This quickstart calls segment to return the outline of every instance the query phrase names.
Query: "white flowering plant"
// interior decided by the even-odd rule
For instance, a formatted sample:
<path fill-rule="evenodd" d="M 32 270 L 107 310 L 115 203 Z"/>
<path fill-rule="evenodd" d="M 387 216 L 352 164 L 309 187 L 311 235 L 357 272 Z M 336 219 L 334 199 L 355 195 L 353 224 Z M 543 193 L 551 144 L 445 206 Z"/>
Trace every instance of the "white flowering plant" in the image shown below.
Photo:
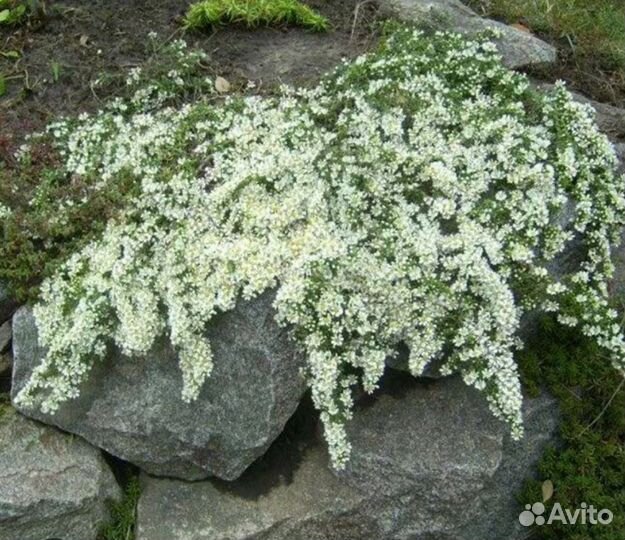
<path fill-rule="evenodd" d="M 115 89 L 117 98 L 104 103 L 107 110 L 117 109 L 125 112 L 140 111 L 153 111 L 166 106 L 176 106 L 182 102 L 193 101 L 215 94 L 214 89 L 215 70 L 208 54 L 202 50 L 189 47 L 183 39 L 168 41 L 155 32 L 150 32 L 147 37 L 145 53 L 147 57 L 145 61 L 132 67 L 127 73 L 117 74 L 103 73 L 93 84 L 95 91 L 102 89 L 110 93 Z"/>
<path fill-rule="evenodd" d="M 204 330 L 217 313 L 232 309 L 240 298 L 251 298 L 273 288 L 278 321 L 288 326 L 307 355 L 305 374 L 320 413 L 334 466 L 342 469 L 351 454 L 345 426 L 352 414 L 354 385 L 372 393 L 400 343 L 410 349 L 409 372 L 418 377 L 432 360 L 441 360 L 443 374 L 456 372 L 484 394 L 494 414 L 508 423 L 514 437 L 522 436 L 522 396 L 514 353 L 522 345 L 519 335 L 522 316 L 534 311 L 557 312 L 562 324 L 575 325 L 605 348 L 617 369 L 625 370 L 623 337 L 608 301 L 607 282 L 613 270 L 609 251 L 625 221 L 624 179 L 615 175 L 616 159 L 610 143 L 595 127 L 592 108 L 575 103 L 562 85 L 541 96 L 531 90 L 525 77 L 503 68 L 494 45 L 486 37 L 470 38 L 448 33 L 426 34 L 408 27 L 396 28 L 378 50 L 343 65 L 312 89 L 283 88 L 277 96 L 233 98 L 218 106 L 203 102 L 151 112 L 110 112 L 56 125 L 53 130 L 68 172 L 114 180 L 120 173 L 135 176 L 140 194 L 106 228 L 100 237 L 75 254 L 42 287 L 41 301 L 33 310 L 46 356 L 16 400 L 52 413 L 64 401 L 76 397 L 91 367 L 113 344 L 127 355 L 146 355 L 160 335 L 166 334 L 178 352 L 185 401 L 195 399 L 215 363 Z M 569 267 L 557 262 L 573 246 L 577 257 Z"/>

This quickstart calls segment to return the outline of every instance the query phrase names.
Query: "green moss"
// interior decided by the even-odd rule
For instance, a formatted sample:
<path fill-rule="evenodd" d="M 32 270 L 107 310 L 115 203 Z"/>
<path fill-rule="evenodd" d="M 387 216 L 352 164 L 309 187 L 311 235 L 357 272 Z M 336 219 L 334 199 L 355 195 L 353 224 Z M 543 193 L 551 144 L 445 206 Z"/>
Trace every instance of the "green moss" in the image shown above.
<path fill-rule="evenodd" d="M 196 29 L 229 23 L 238 24 L 251 28 L 263 25 L 271 25 L 292 24 L 308 28 L 315 31 L 325 31 L 329 27 L 326 19 L 308 7 L 296 0 L 203 0 L 192 5 L 186 15 L 185 23 L 188 28 Z"/>
<path fill-rule="evenodd" d="M 532 538 L 547 540 L 622 540 L 625 536 L 625 389 L 621 386 L 622 376 L 611 368 L 599 348 L 577 331 L 563 328 L 549 318 L 540 322 L 540 328 L 520 358 L 520 367 L 525 386 L 531 394 L 544 385 L 558 400 L 562 415 L 561 434 L 562 446 L 548 448 L 539 465 L 539 481 L 528 481 L 520 498 L 522 503 L 532 503 L 542 500 L 541 485 L 543 480 L 551 480 L 555 487 L 554 497 L 546 504 L 548 513 L 557 501 L 563 508 L 578 509 L 582 502 L 611 510 L 615 517 L 611 525 L 565 525 L 556 523 L 534 529 Z"/>
<path fill-rule="evenodd" d="M 141 492 L 139 480 L 135 475 L 129 479 L 125 489 L 123 498 L 120 502 L 116 503 L 111 506 L 111 522 L 101 530 L 97 540 L 133 540 L 135 536 L 136 510 L 137 505 Z"/>

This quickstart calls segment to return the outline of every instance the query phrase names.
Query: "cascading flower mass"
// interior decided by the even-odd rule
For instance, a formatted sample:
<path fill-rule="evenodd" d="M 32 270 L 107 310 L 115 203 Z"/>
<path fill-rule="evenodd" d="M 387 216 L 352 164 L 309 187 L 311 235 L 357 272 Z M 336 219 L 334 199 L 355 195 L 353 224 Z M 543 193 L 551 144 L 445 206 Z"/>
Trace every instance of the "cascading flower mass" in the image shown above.
<path fill-rule="evenodd" d="M 503 68 L 494 46 L 486 37 L 473 39 L 445 33 L 427 35 L 410 28 L 399 28 L 375 51 L 343 65 L 314 88 L 302 90 L 283 89 L 278 97 L 232 98 L 220 105 L 198 102 L 179 109 L 134 112 L 114 110 L 57 124 L 50 129 L 69 174 L 89 174 L 112 182 L 120 171 L 135 175 L 141 194 L 96 240 L 70 258 L 54 278 L 46 281 L 34 313 L 47 355 L 17 399 L 53 412 L 63 401 L 77 396 L 90 368 L 113 343 L 128 355 L 144 355 L 164 332 L 178 351 L 186 401 L 195 399 L 214 362 L 204 329 L 216 313 L 232 309 L 239 298 L 252 298 L 275 287 L 277 315 L 307 352 L 306 376 L 322 419 L 334 466 L 344 467 L 351 451 L 344 427 L 352 413 L 352 388 L 358 383 L 371 393 L 381 378 L 387 360 L 402 342 L 410 350 L 409 369 L 418 376 L 433 359 L 442 359 L 445 373 L 460 372 L 466 382 L 484 392 L 494 414 L 508 422 L 515 437 L 522 436 L 521 389 L 514 357 L 522 315 L 537 310 L 558 312 L 562 324 L 576 325 L 609 351 L 618 370 L 625 370 L 625 343 L 608 300 L 606 283 L 611 274 L 610 249 L 625 221 L 624 179 L 615 175 L 616 158 L 608 140 L 596 130 L 591 108 L 575 103 L 562 85 L 541 96 L 531 90 L 525 77 Z M 581 255 L 574 268 L 554 270 L 554 261 L 573 244 Z"/>

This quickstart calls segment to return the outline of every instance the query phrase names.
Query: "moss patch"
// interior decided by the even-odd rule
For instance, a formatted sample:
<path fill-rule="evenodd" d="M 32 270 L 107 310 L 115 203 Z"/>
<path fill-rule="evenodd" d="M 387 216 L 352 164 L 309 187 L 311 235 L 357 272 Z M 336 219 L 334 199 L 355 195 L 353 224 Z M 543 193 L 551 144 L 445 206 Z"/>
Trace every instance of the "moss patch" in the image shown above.
<path fill-rule="evenodd" d="M 625 533 L 625 389 L 621 386 L 622 376 L 611 368 L 600 350 L 589 339 L 582 336 L 577 331 L 563 328 L 549 318 L 540 322 L 540 328 L 520 358 L 520 367 L 526 388 L 534 394 L 543 384 L 558 399 L 562 414 L 561 437 L 563 443 L 560 448 L 548 448 L 539 465 L 540 481 L 528 481 L 520 498 L 523 504 L 542 501 L 541 486 L 543 480 L 551 480 L 555 487 L 554 497 L 546 503 L 548 514 L 555 503 L 560 503 L 563 508 L 576 509 L 584 502 L 599 509 L 606 508 L 614 512 L 614 521 L 608 526 L 582 524 L 568 525 L 556 523 L 534 529 L 532 538 L 547 540 L 623 540 Z"/>
<path fill-rule="evenodd" d="M 6 393 L 0 393 L 0 419 L 6 414 L 10 412 L 11 412 L 12 408 L 10 404 L 10 395 Z"/>

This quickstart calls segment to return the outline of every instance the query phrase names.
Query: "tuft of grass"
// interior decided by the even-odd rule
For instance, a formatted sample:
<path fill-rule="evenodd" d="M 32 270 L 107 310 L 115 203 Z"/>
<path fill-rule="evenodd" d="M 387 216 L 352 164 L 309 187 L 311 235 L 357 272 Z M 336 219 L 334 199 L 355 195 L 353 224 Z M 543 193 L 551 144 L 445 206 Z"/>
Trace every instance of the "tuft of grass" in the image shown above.
<path fill-rule="evenodd" d="M 139 479 L 136 476 L 129 479 L 124 492 L 124 496 L 120 502 L 114 503 L 111 507 L 111 522 L 102 529 L 97 540 L 132 540 L 135 538 L 136 508 L 141 492 Z"/>
<path fill-rule="evenodd" d="M 480 14 L 503 20 L 508 23 L 521 23 L 526 26 L 533 32 L 554 42 L 559 46 L 561 59 L 567 66 L 571 79 L 591 88 L 598 83 L 605 86 L 602 93 L 610 95 L 619 94 L 618 99 L 625 97 L 625 5 L 622 0 L 463 0 Z"/>
<path fill-rule="evenodd" d="M 272 25 L 291 24 L 301 26 L 316 31 L 325 31 L 329 28 L 327 19 L 297 0 L 202 0 L 190 6 L 185 19 L 185 27 L 192 29 L 198 29 L 225 24 L 240 24 L 252 29 L 261 25 Z"/>
<path fill-rule="evenodd" d="M 548 517 L 555 502 L 572 511 L 583 503 L 591 504 L 596 508 L 606 508 L 614 512 L 614 521 L 608 526 L 592 525 L 579 522 L 574 525 L 555 522 L 548 526 L 534 527 L 530 538 L 538 540 L 622 540 L 625 535 L 625 389 L 622 384 L 623 376 L 611 367 L 597 346 L 574 329 L 563 328 L 551 318 L 545 318 L 519 358 L 519 365 L 526 392 L 534 394 L 544 387 L 557 398 L 561 416 L 560 436 L 561 445 L 547 449 L 539 464 L 540 480 L 528 480 L 518 500 L 523 504 L 531 504 L 543 500 L 541 492 L 542 481 L 551 480 L 555 488 L 554 497 L 546 503 Z"/>

